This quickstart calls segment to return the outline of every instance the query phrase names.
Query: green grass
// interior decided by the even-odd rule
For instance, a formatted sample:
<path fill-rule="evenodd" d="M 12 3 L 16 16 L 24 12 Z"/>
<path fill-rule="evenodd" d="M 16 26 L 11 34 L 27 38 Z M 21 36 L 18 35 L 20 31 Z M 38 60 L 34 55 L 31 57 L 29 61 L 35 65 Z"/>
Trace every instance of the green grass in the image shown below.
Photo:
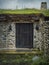
<path fill-rule="evenodd" d="M 38 55 L 39 59 L 32 61 L 34 60 L 32 60 L 34 56 L 35 58 L 35 55 L 29 54 L 22 54 L 24 55 L 18 54 L 0 54 L 0 65 L 49 65 L 49 62 L 46 61 L 46 58 L 42 57 L 44 56 Z"/>
<path fill-rule="evenodd" d="M 0 10 L 0 14 L 4 13 L 3 14 L 5 13 L 6 14 L 30 14 L 35 13 L 39 13 L 41 12 L 37 10 L 27 9 L 20 9 L 16 10 Z"/>
<path fill-rule="evenodd" d="M 23 9 L 11 10 L 0 9 L 0 14 L 35 14 L 33 13 L 37 14 L 35 13 L 41 13 L 47 16 L 49 16 L 49 10 L 44 10 L 32 9 Z"/>
<path fill-rule="evenodd" d="M 0 54 L 0 65 L 5 65 L 3 64 L 8 65 L 6 64 L 11 65 L 30 65 L 32 62 L 32 58 L 35 56 L 31 54 L 31 55 L 26 54 L 28 55 L 24 54 L 26 55 L 23 55 L 19 54 L 21 55 L 17 54 L 19 55 L 15 54 Z"/>

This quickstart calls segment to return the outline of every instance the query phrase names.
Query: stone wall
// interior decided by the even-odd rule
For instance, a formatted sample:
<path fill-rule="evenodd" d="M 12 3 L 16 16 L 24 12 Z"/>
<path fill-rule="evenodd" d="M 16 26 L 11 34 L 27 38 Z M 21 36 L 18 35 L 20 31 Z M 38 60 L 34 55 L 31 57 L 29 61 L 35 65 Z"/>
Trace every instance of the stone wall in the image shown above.
<path fill-rule="evenodd" d="M 49 21 L 44 21 L 43 24 L 43 29 L 44 27 L 43 31 L 43 35 L 44 47 L 43 46 L 44 49 L 44 53 L 46 57 L 48 55 L 49 57 Z"/>
<path fill-rule="evenodd" d="M 14 23 L 6 22 L 0 22 L 0 48 L 15 48 L 15 24 Z"/>
<path fill-rule="evenodd" d="M 34 48 L 36 48 L 40 50 L 41 50 L 41 34 L 40 27 L 40 23 L 39 22 L 35 22 L 34 25 L 34 40 L 33 45 L 34 43 Z"/>

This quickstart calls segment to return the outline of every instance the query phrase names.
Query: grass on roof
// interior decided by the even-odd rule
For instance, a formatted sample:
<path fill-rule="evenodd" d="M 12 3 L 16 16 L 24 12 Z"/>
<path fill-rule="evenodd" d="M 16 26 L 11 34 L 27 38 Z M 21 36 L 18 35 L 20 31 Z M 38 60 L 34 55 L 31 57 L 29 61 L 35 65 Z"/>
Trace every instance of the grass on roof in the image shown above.
<path fill-rule="evenodd" d="M 44 10 L 32 9 L 22 9 L 12 10 L 0 9 L 0 14 L 31 14 L 38 13 L 42 13 L 47 16 L 49 16 L 49 8 L 48 10 Z"/>

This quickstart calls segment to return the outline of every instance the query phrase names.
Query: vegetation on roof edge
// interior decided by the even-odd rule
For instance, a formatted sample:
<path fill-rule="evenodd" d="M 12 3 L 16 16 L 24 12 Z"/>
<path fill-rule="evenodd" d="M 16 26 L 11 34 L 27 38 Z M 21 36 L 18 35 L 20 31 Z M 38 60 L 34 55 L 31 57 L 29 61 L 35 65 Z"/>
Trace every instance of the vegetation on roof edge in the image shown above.
<path fill-rule="evenodd" d="M 37 14 L 35 13 L 41 13 L 45 15 L 45 16 L 49 16 L 49 9 L 45 10 L 33 9 L 18 9 L 14 10 L 8 9 L 10 10 L 6 9 L 0 9 L 0 14 L 35 14 L 33 13 Z"/>

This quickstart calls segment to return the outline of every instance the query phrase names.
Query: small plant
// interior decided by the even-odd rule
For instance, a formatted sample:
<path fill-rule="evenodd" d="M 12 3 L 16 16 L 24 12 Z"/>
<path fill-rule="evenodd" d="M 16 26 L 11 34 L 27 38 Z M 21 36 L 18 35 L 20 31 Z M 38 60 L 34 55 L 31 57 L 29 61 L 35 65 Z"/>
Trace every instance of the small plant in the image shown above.
<path fill-rule="evenodd" d="M 49 65 L 49 62 L 46 61 L 46 58 L 41 57 L 39 60 L 34 61 L 32 65 Z"/>

